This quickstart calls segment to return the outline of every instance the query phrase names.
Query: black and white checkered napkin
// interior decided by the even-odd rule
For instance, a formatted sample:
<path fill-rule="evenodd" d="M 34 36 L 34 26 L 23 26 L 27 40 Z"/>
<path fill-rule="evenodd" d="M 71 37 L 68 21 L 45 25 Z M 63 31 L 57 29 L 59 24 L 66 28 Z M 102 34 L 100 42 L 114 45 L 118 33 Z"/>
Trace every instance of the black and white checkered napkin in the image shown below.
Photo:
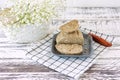
<path fill-rule="evenodd" d="M 72 77 L 76 79 L 79 79 L 80 75 L 86 71 L 94 62 L 100 53 L 104 51 L 107 48 L 103 46 L 101 46 L 101 45 L 94 42 L 93 44 L 94 52 L 92 55 L 86 58 L 78 58 L 66 57 L 62 58 L 64 57 L 60 57 L 56 55 L 54 55 L 51 51 L 52 43 L 52 39 L 54 34 L 52 34 L 50 35 L 44 39 L 40 41 L 40 43 L 36 46 L 32 47 L 34 48 L 29 49 L 26 55 L 30 58 L 39 63 L 45 65 L 45 66 L 57 71 L 68 76 Z M 89 30 L 85 28 L 81 28 L 82 31 L 86 33 L 92 32 L 93 33 L 98 35 L 99 36 L 100 36 L 105 39 L 111 42 L 114 40 L 114 37 L 111 37 L 111 36 L 100 33 L 90 30 Z M 54 33 L 58 33 L 57 31 Z"/>

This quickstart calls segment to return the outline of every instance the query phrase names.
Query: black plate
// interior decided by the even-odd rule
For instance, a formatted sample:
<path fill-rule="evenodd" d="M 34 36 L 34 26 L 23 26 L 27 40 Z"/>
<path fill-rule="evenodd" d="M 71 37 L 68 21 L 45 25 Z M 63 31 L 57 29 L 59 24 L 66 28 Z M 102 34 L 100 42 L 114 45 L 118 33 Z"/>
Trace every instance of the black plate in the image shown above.
<path fill-rule="evenodd" d="M 58 51 L 57 50 L 55 47 L 56 43 L 56 39 L 57 35 L 56 33 L 53 37 L 52 48 L 52 52 L 56 55 L 63 57 L 86 57 L 90 56 L 93 52 L 93 49 L 92 44 L 93 46 L 92 41 L 93 41 L 91 36 L 87 34 L 83 33 L 84 40 L 83 51 L 81 54 L 77 54 L 73 55 L 63 54 Z"/>

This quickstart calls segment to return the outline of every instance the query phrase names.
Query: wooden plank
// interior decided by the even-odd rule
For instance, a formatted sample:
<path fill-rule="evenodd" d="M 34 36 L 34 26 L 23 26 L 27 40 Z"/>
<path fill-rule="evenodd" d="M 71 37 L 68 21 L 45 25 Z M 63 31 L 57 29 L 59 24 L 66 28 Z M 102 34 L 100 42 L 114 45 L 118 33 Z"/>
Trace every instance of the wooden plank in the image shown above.
<path fill-rule="evenodd" d="M 49 73 L 45 72 L 41 73 L 27 73 L 23 72 L 25 73 L 0 73 L 0 80 L 71 80 L 69 79 L 73 80 L 71 79 L 73 78 L 67 77 L 58 73 Z"/>

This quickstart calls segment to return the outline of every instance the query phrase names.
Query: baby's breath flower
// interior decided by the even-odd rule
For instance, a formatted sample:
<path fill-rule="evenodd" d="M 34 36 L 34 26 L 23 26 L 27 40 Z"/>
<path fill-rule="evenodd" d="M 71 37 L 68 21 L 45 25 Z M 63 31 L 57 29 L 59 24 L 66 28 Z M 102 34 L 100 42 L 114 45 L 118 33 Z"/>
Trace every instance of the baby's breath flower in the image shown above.
<path fill-rule="evenodd" d="M 13 21 L 12 25 L 16 25 L 20 26 L 26 24 L 37 24 L 35 23 L 41 24 L 45 22 L 47 22 L 57 15 L 56 9 L 61 6 L 58 6 L 62 4 L 60 4 L 61 0 L 13 0 L 15 3 L 12 7 L 10 11 L 12 14 L 9 16 L 15 16 L 16 18 L 14 22 Z"/>

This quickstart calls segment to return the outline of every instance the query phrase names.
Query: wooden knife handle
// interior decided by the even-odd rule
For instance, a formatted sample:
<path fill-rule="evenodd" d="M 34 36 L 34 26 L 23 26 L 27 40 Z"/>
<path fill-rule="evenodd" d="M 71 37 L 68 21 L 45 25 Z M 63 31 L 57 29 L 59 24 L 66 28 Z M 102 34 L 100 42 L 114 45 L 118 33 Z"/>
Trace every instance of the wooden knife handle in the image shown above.
<path fill-rule="evenodd" d="M 89 35 L 91 35 L 94 41 L 106 47 L 111 47 L 112 45 L 113 44 L 100 37 L 92 33 L 89 33 Z"/>

